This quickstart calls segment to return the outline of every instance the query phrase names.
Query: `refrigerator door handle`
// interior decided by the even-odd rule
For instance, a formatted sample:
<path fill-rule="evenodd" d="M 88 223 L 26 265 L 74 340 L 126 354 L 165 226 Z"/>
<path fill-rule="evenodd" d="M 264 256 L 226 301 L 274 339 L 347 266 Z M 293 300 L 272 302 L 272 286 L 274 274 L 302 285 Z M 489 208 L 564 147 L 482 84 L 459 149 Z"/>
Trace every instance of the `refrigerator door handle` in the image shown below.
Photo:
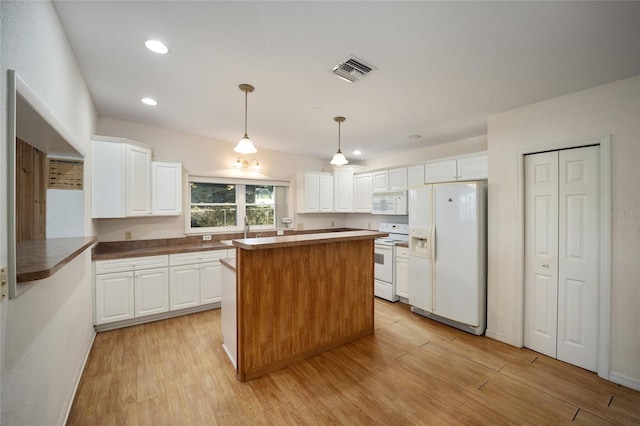
<path fill-rule="evenodd" d="M 432 237 L 430 240 L 431 247 L 432 261 L 433 262 L 435 263 L 437 257 L 436 254 L 437 254 L 436 249 L 436 241 L 437 235 L 436 237 L 436 232 L 435 227 L 432 231 Z"/>

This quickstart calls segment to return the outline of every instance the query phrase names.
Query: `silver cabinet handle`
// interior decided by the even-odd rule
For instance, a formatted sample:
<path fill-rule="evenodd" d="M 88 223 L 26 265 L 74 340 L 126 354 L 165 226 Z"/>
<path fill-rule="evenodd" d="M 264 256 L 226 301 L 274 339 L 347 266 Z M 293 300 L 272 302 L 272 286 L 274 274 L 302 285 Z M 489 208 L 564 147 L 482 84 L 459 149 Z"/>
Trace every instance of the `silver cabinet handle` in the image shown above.
<path fill-rule="evenodd" d="M 543 264 L 542 267 L 547 268 L 549 268 L 549 265 L 547 264 Z"/>

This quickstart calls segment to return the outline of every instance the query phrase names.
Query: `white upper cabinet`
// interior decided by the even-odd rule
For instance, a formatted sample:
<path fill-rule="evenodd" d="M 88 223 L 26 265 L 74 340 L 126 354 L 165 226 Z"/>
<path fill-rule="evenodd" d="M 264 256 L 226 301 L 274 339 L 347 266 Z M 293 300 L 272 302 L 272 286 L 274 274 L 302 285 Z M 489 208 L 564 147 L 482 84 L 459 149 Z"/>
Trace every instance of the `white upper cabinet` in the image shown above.
<path fill-rule="evenodd" d="M 127 154 L 126 181 L 127 200 L 126 205 L 127 216 L 146 216 L 151 214 L 151 150 L 133 145 L 126 144 L 126 150 Z"/>
<path fill-rule="evenodd" d="M 113 218 L 126 216 L 126 173 L 125 169 L 126 159 L 126 145 L 122 143 L 116 142 L 100 141 L 94 140 L 92 146 L 92 218 Z"/>
<path fill-rule="evenodd" d="M 364 174 L 359 174 L 354 176 L 354 187 L 353 208 L 353 212 L 364 213 L 371 213 L 372 195 L 372 173 L 366 173 Z"/>
<path fill-rule="evenodd" d="M 383 192 L 388 190 L 388 182 L 389 180 L 388 175 L 388 170 L 383 170 L 385 171 L 380 171 L 374 172 L 372 176 L 373 182 L 373 192 Z"/>
<path fill-rule="evenodd" d="M 329 212 L 333 211 L 334 207 L 334 177 L 329 174 L 320 174 L 319 179 L 319 212 Z"/>
<path fill-rule="evenodd" d="M 151 214 L 151 149 L 125 139 L 104 137 L 96 137 L 92 144 L 92 218 L 114 218 L 134 216 L 147 216 Z"/>
<path fill-rule="evenodd" d="M 328 212 L 333 211 L 333 177 L 330 173 L 312 172 L 298 172 L 296 175 L 296 187 L 297 209 L 297 213 L 307 213 Z"/>
<path fill-rule="evenodd" d="M 382 192 L 402 190 L 407 190 L 407 168 L 405 167 L 392 169 L 379 171 L 373 173 L 373 192 Z"/>
<path fill-rule="evenodd" d="M 147 146 L 126 139 L 101 136 L 94 136 L 92 142 L 92 218 L 116 218 L 157 215 L 162 216 L 182 214 L 182 166 L 181 162 L 163 161 L 152 161 L 152 150 Z"/>
<path fill-rule="evenodd" d="M 434 162 L 425 164 L 425 183 L 447 182 L 480 179 L 487 179 L 488 175 L 488 157 L 486 153 L 481 154 Z"/>
<path fill-rule="evenodd" d="M 353 188 L 354 172 L 352 168 L 335 168 L 333 174 L 334 190 L 333 188 L 334 200 L 333 208 L 335 212 L 353 212 Z"/>
<path fill-rule="evenodd" d="M 178 162 L 166 162 L 152 161 L 152 214 L 158 216 L 163 216 L 180 215 L 182 212 L 182 164 Z"/>
<path fill-rule="evenodd" d="M 389 191 L 403 190 L 407 190 L 407 170 L 406 166 L 401 168 L 391 169 L 389 171 Z"/>
<path fill-rule="evenodd" d="M 458 159 L 458 180 L 487 179 L 488 177 L 488 154 L 483 154 L 481 155 L 471 156 Z"/>
<path fill-rule="evenodd" d="M 448 160 L 446 161 L 442 161 L 425 164 L 425 183 L 444 182 L 448 182 L 457 180 L 457 160 Z"/>

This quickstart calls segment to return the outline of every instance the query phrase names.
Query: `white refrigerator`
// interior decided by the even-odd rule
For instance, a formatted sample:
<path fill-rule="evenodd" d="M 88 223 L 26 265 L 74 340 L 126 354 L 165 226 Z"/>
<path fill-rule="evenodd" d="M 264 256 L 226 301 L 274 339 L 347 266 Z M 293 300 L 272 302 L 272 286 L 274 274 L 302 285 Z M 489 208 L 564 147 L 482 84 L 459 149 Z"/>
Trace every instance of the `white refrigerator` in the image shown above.
<path fill-rule="evenodd" d="M 486 328 L 486 183 L 480 181 L 447 183 L 427 185 L 409 190 L 409 303 L 412 307 L 412 311 L 477 335 L 483 334 Z"/>

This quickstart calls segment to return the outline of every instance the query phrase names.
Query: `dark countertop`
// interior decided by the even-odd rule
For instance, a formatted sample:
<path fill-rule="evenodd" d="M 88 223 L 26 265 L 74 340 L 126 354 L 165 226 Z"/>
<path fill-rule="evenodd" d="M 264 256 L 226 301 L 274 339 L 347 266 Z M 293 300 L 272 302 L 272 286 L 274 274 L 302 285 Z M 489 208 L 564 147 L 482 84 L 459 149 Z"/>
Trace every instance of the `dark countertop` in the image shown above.
<path fill-rule="evenodd" d="M 187 243 L 165 244 L 161 243 L 167 240 L 150 240 L 157 241 L 159 245 L 149 245 L 141 247 L 133 244 L 129 245 L 125 244 L 116 244 L 112 246 L 107 245 L 111 243 L 100 243 L 93 249 L 92 260 L 105 260 L 147 256 L 174 254 L 214 250 L 234 249 L 233 246 L 216 241 L 204 241 Z M 128 243 L 126 242 L 117 242 L 120 243 Z"/>
<path fill-rule="evenodd" d="M 41 240 L 34 240 L 22 242 L 16 245 L 16 279 L 18 283 L 38 280 L 50 277 L 97 241 L 97 237 L 75 237 L 71 238 L 61 238 Z"/>
<path fill-rule="evenodd" d="M 355 231 L 327 232 L 298 235 L 291 235 L 268 237 L 241 239 L 233 240 L 233 245 L 242 249 L 249 250 L 254 250 L 280 248 L 295 246 L 336 242 L 355 240 L 373 239 L 388 236 L 388 234 L 376 231 L 360 230 Z"/>
<path fill-rule="evenodd" d="M 200 235 L 175 238 L 144 240 L 134 240 L 107 242 L 100 242 L 92 249 L 92 260 L 106 260 L 159 255 L 215 250 L 236 249 L 233 245 L 223 244 L 220 240 L 232 240 L 242 238 L 242 233 L 231 233 L 227 234 L 212 234 L 214 240 L 204 241 Z M 328 232 L 333 233 L 341 233 L 354 230 L 345 228 L 327 230 L 314 230 L 302 231 L 286 230 L 286 236 L 298 236 Z M 257 232 L 263 235 L 258 240 L 265 240 L 276 235 L 276 231 Z M 250 238 L 249 240 L 256 240 L 256 238 Z"/>

